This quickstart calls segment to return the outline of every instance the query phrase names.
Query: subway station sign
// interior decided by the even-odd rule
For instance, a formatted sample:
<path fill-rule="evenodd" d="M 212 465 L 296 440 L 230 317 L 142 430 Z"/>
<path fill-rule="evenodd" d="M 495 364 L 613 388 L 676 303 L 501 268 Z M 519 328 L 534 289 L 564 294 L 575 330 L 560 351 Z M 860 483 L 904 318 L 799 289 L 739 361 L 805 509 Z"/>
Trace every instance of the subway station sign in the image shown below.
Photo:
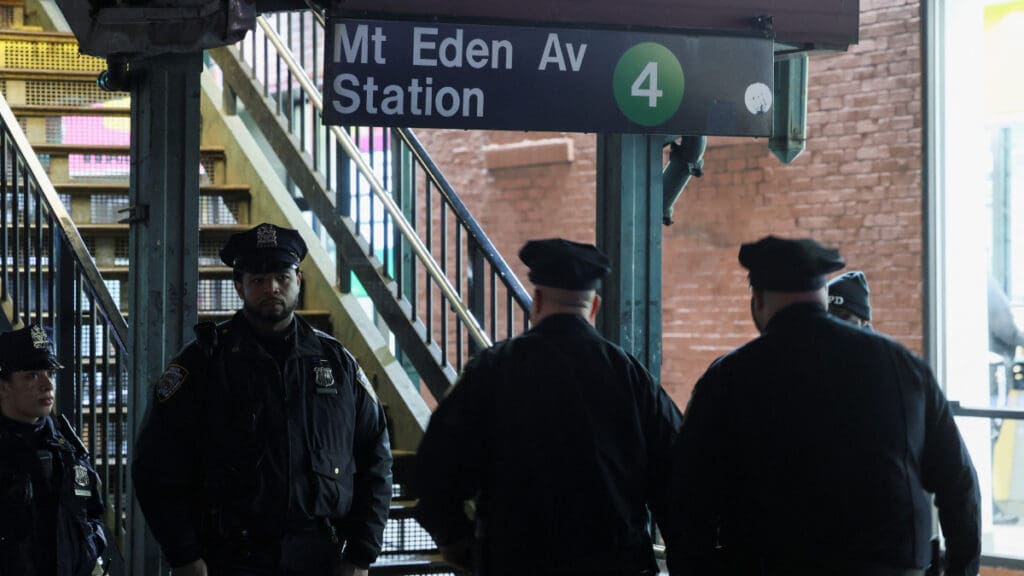
<path fill-rule="evenodd" d="M 767 38 L 586 29 L 529 27 L 365 19 L 329 18 L 327 24 L 324 89 L 324 120 L 325 124 L 484 129 L 753 136 L 770 136 L 773 87 L 773 41 Z"/>

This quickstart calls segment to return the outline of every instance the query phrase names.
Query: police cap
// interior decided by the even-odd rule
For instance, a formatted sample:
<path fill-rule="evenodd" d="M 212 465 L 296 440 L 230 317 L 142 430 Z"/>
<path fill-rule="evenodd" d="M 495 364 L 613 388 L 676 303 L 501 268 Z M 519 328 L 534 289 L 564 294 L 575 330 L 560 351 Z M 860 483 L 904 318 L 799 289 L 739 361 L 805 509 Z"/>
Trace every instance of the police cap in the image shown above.
<path fill-rule="evenodd" d="M 825 286 L 825 275 L 843 268 L 846 264 L 836 249 L 824 247 L 812 239 L 788 239 L 768 236 L 754 243 L 743 244 L 739 253 L 739 263 L 749 270 L 749 282 L 754 289 L 784 292 L 799 292 L 816 290 Z"/>
<path fill-rule="evenodd" d="M 271 273 L 287 268 L 297 268 L 307 253 L 307 247 L 300 234 L 295 230 L 281 227 L 268 223 L 262 223 L 247 231 L 232 235 L 220 252 L 221 260 L 228 266 L 240 271 L 252 273 Z"/>
<path fill-rule="evenodd" d="M 0 334 L 0 372 L 5 378 L 9 378 L 11 373 L 24 370 L 34 370 L 59 369 L 63 368 L 53 351 L 51 339 L 45 330 L 36 323 L 24 328 Z"/>
<path fill-rule="evenodd" d="M 594 246 L 558 238 L 546 239 L 528 241 L 519 252 L 519 256 L 523 263 L 529 267 L 529 280 L 536 285 L 579 291 L 592 290 L 597 288 L 601 279 L 611 271 L 609 258 Z"/>
<path fill-rule="evenodd" d="M 863 320 L 871 322 L 871 310 L 869 298 L 869 290 L 865 274 L 860 271 L 850 271 L 834 278 L 828 283 L 829 297 L 828 295 L 829 306 L 843 309 Z"/>

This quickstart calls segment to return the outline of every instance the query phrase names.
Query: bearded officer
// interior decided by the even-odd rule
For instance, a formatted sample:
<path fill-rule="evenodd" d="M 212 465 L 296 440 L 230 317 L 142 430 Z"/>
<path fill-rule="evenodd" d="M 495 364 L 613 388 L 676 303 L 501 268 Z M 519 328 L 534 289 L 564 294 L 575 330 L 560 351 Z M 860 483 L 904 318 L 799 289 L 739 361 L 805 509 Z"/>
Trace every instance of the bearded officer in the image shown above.
<path fill-rule="evenodd" d="M 391 455 L 383 410 L 359 365 L 340 343 L 295 315 L 303 276 L 298 268 L 308 249 L 297 231 L 266 223 L 231 237 L 219 255 L 234 270 L 234 286 L 244 308 L 220 326 L 199 325 L 196 338 L 170 363 L 155 387 L 149 410 L 136 445 L 133 475 L 139 504 L 175 575 L 280 574 L 308 576 L 363 574 L 379 553 L 391 495 Z"/>
<path fill-rule="evenodd" d="M 838 252 L 808 239 L 795 240 L 771 237 L 741 247 L 738 261 L 749 270 L 751 315 L 761 336 L 715 361 L 695 385 L 673 453 L 673 525 L 665 534 L 670 571 L 675 575 L 701 574 L 892 576 L 921 576 L 930 562 L 931 508 L 926 492 L 934 493 L 947 549 L 945 575 L 976 576 L 980 557 L 980 498 L 975 470 L 943 394 L 927 364 L 895 341 L 873 332 L 857 328 L 828 314 L 825 275 L 844 267 Z"/>

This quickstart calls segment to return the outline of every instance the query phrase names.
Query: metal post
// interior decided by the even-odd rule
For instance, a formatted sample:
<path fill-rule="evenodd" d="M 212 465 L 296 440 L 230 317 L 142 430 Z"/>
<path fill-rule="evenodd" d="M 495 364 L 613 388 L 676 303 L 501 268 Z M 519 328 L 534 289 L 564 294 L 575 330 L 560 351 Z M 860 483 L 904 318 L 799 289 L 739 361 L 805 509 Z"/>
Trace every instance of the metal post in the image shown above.
<path fill-rule="evenodd" d="M 401 208 L 406 220 L 416 226 L 416 186 L 415 163 L 409 148 L 394 130 L 391 139 L 392 145 L 391 149 L 393 168 L 392 186 L 396 202 Z M 414 252 L 407 244 L 402 234 L 396 227 L 393 236 L 393 261 L 401 294 L 412 304 L 414 316 L 416 312 L 417 300 L 416 258 Z M 421 379 L 412 361 L 400 346 L 396 344 L 396 358 L 419 391 Z"/>
<path fill-rule="evenodd" d="M 75 312 L 76 298 L 83 296 L 76 289 L 75 275 L 76 265 L 73 253 L 69 245 L 53 232 L 53 253 L 56 261 L 53 266 L 55 283 L 52 289 L 57 295 L 57 310 L 51 310 L 51 314 L 55 312 L 53 331 L 58 357 L 65 366 L 60 372 L 60 385 L 70 387 L 76 384 L 74 378 L 74 366 L 80 359 L 75 353 L 75 344 L 82 334 L 76 333 Z M 78 415 L 81 411 L 81 394 L 66 391 L 57 395 L 57 411 L 77 423 Z M 51 222 L 51 229 L 57 227 Z"/>
<path fill-rule="evenodd" d="M 130 207 L 125 219 L 130 225 L 129 321 L 131 357 L 131 408 L 129 430 L 132 440 L 136 437 L 148 405 L 150 384 L 158 378 L 166 363 L 192 336 L 192 328 L 197 320 L 200 134 L 200 76 L 202 69 L 202 53 L 150 57 L 131 63 L 131 148 Z M 132 546 L 127 550 L 133 574 L 163 574 L 158 547 L 144 521 L 129 483 L 129 501 L 132 505 L 127 524 Z"/>
<path fill-rule="evenodd" d="M 469 274 L 467 280 L 467 301 L 470 311 L 486 331 L 488 327 L 485 303 L 486 270 L 482 250 L 471 240 L 468 246 L 468 255 L 470 262 Z M 470 356 L 474 357 L 481 351 L 478 345 L 470 339 Z M 495 322 L 495 318 L 491 318 L 491 323 Z"/>
<path fill-rule="evenodd" d="M 613 270 L 601 289 L 603 304 L 597 321 L 598 329 L 607 337 L 635 356 L 644 364 L 659 384 L 662 358 L 661 300 L 662 212 L 663 204 L 662 175 L 662 136 L 599 134 L 597 140 L 597 246 L 611 258 Z"/>

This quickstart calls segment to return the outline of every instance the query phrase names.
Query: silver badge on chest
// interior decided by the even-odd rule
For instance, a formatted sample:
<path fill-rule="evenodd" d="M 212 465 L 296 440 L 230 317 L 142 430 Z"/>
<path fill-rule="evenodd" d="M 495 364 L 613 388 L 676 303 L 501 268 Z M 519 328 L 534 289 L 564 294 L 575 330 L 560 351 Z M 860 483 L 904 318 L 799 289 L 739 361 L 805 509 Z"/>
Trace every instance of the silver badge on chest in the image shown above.
<path fill-rule="evenodd" d="M 74 492 L 76 496 L 87 497 L 91 495 L 90 485 L 92 480 L 86 467 L 80 464 L 73 467 L 75 488 Z"/>
<path fill-rule="evenodd" d="M 330 363 L 326 360 L 319 360 L 313 369 L 317 394 L 337 394 L 337 389 Z"/>

